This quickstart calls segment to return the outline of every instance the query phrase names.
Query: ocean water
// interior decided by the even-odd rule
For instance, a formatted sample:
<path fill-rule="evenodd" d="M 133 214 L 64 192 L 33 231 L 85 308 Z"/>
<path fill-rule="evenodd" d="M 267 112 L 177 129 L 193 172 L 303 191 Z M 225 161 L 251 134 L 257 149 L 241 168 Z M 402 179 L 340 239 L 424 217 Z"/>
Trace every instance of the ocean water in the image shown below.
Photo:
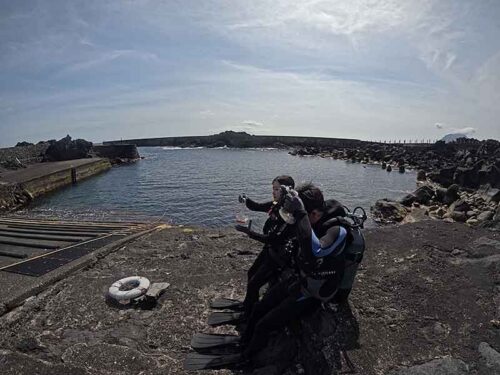
<path fill-rule="evenodd" d="M 229 226 L 235 223 L 235 216 L 240 209 L 237 198 L 239 194 L 244 193 L 256 201 L 271 200 L 271 182 L 276 175 L 286 174 L 291 175 L 297 183 L 311 181 L 322 189 L 326 198 L 335 198 L 348 207 L 362 206 L 368 212 L 371 205 L 379 198 L 400 198 L 416 188 L 415 173 L 384 172 L 379 166 L 365 165 L 319 157 L 300 157 L 288 155 L 287 151 L 267 149 L 184 149 L 155 147 L 138 149 L 144 159 L 134 164 L 115 167 L 105 173 L 49 195 L 17 214 L 35 217 L 93 220 L 136 221 L 157 221 L 214 227 L 219 226 Z M 249 213 L 250 217 L 258 226 L 266 219 L 266 213 Z"/>

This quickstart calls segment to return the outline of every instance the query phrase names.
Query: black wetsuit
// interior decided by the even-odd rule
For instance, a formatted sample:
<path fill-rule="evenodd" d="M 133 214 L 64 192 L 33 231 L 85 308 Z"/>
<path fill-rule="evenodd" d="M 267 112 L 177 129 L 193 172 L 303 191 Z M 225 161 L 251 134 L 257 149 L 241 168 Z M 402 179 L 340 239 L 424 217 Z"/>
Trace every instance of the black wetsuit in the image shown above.
<path fill-rule="evenodd" d="M 341 253 L 349 239 L 348 230 L 337 223 L 333 219 L 338 216 L 345 216 L 345 211 L 337 201 L 331 200 L 326 202 L 326 209 L 320 221 L 312 228 L 305 210 L 300 210 L 294 214 L 296 221 L 295 227 L 298 243 L 298 249 L 296 258 L 297 274 L 294 283 L 290 279 L 281 281 L 271 288 L 262 299 L 254 307 L 246 329 L 242 336 L 242 341 L 247 345 L 243 354 L 245 358 L 249 358 L 259 350 L 264 347 L 271 332 L 283 328 L 292 320 L 300 317 L 319 306 L 321 302 L 329 300 L 335 295 L 342 278 L 344 261 Z"/>
<path fill-rule="evenodd" d="M 277 278 L 282 270 L 289 265 L 292 257 L 291 250 L 292 246 L 292 242 L 289 236 L 291 232 L 291 228 L 283 221 L 279 215 L 279 205 L 272 202 L 261 203 L 257 203 L 247 198 L 246 203 L 248 209 L 255 211 L 268 212 L 269 216 L 264 225 L 262 234 L 251 231 L 248 232 L 249 237 L 264 243 L 263 248 L 248 271 L 248 278 L 246 295 L 243 302 L 245 313 L 249 316 L 255 304 L 259 299 L 259 291 L 264 285 Z"/>

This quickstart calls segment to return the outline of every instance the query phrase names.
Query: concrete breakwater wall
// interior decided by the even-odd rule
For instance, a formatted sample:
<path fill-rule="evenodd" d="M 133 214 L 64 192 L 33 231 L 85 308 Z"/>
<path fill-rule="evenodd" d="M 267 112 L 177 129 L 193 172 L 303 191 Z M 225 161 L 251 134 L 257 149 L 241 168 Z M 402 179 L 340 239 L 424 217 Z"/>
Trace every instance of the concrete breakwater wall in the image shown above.
<path fill-rule="evenodd" d="M 111 165 L 108 159 L 94 158 L 96 159 L 86 159 L 89 161 L 81 164 L 76 160 L 74 165 L 70 164 L 45 175 L 39 176 L 24 182 L 20 183 L 20 186 L 32 196 L 37 197 L 65 186 L 70 185 L 105 171 L 111 168 Z"/>
<path fill-rule="evenodd" d="M 242 132 L 236 132 L 229 131 L 218 134 L 206 136 L 166 137 L 157 138 L 118 140 L 114 141 L 103 142 L 104 145 L 134 144 L 140 147 L 162 146 L 185 147 L 220 147 L 225 146 L 239 148 L 266 147 L 303 147 L 307 146 L 316 147 L 354 147 L 363 143 L 363 141 L 353 139 L 333 138 L 311 137 L 281 136 L 270 136 L 252 135 Z"/>
<path fill-rule="evenodd" d="M 32 165 L 20 170 L 6 172 L 0 175 L 0 212 L 14 210 L 19 208 L 25 205 L 35 198 L 65 186 L 70 185 L 105 171 L 111 168 L 111 164 L 108 159 L 100 158 L 89 158 L 76 160 L 47 163 L 41 163 L 36 165 Z"/>
<path fill-rule="evenodd" d="M 118 159 L 116 158 L 125 159 L 130 159 L 134 160 L 140 158 L 137 148 L 136 144 L 114 144 L 112 145 L 93 145 L 92 151 L 98 156 L 112 159 Z"/>

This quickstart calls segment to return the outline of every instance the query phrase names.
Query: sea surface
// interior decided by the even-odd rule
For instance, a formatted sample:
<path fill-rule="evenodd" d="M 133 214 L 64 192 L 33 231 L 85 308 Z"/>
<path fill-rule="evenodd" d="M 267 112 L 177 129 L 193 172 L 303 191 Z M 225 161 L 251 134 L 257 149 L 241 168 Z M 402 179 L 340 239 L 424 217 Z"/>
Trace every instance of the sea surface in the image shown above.
<path fill-rule="evenodd" d="M 335 198 L 351 209 L 359 205 L 369 213 L 370 206 L 379 198 L 400 198 L 416 188 L 416 177 L 414 172 L 403 173 L 382 171 L 380 166 L 358 164 L 326 158 L 290 156 L 286 151 L 269 149 L 184 149 L 155 147 L 138 149 L 144 159 L 133 164 L 115 167 L 105 173 L 46 196 L 18 214 L 36 217 L 87 220 L 138 221 L 154 221 L 206 226 L 229 226 L 235 223 L 235 217 L 242 209 L 237 198 L 239 194 L 245 193 L 254 200 L 261 201 L 271 200 L 271 183 L 274 177 L 283 174 L 291 175 L 297 183 L 311 181 L 322 189 L 326 198 Z M 261 226 L 266 217 L 266 213 L 249 213 L 249 218 Z M 373 222 L 369 221 L 367 226 L 372 226 Z"/>

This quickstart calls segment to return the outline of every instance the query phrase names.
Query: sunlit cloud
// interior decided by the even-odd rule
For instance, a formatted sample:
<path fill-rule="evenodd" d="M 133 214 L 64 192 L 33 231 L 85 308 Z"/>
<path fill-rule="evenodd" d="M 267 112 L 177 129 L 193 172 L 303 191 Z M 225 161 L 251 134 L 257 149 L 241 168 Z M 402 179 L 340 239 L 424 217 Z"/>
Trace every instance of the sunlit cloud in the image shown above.
<path fill-rule="evenodd" d="M 178 2 L 136 1 L 65 1 L 37 2 L 28 0 L 1 7 L 0 39 L 0 142 L 11 144 L 36 134 L 52 138 L 74 130 L 82 137 L 93 139 L 205 134 L 221 129 L 227 129 L 270 134 L 325 136 L 367 139 L 428 138 L 430 129 L 437 138 L 441 133 L 467 129 L 478 138 L 500 138 L 498 123 L 500 116 L 500 37 L 496 22 L 500 17 L 500 4 L 458 2 L 450 0 L 341 0 L 337 1 L 307 0 L 300 1 L 282 0 Z"/>

